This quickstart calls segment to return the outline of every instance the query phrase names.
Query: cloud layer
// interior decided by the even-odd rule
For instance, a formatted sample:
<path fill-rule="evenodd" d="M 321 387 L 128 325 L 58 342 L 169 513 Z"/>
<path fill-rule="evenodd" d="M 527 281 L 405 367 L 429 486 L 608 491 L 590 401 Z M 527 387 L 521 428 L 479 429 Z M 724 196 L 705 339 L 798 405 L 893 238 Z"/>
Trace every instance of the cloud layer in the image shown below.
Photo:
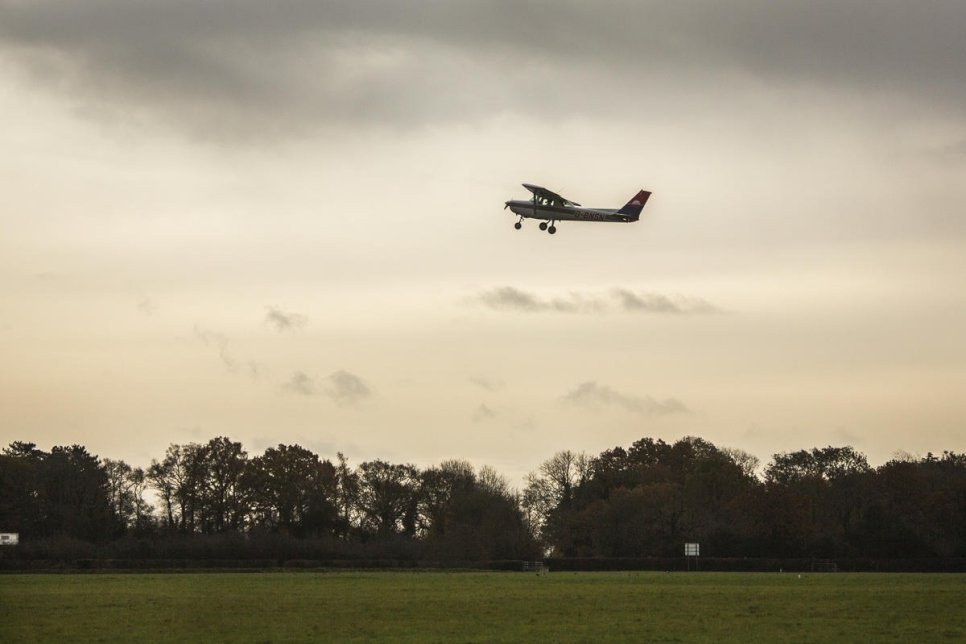
<path fill-rule="evenodd" d="M 278 135 L 343 123 L 409 126 L 448 120 L 468 120 L 506 112 L 541 115 L 620 113 L 639 117 L 639 100 L 650 104 L 672 84 L 730 93 L 758 84 L 826 88 L 838 92 L 897 96 L 962 112 L 966 97 L 966 5 L 956 0 L 932 0 L 911 5 L 901 1 L 817 0 L 806 3 L 773 3 L 745 0 L 724 4 L 710 0 L 682 3 L 613 1 L 592 4 L 575 0 L 424 0 L 413 3 L 378 0 L 292 1 L 268 4 L 251 0 L 170 1 L 68 0 L 0 1 L 0 53 L 35 80 L 82 103 L 123 118 L 146 112 L 177 126 L 230 136 Z M 619 101 L 586 100 L 587 93 L 621 96 Z"/>

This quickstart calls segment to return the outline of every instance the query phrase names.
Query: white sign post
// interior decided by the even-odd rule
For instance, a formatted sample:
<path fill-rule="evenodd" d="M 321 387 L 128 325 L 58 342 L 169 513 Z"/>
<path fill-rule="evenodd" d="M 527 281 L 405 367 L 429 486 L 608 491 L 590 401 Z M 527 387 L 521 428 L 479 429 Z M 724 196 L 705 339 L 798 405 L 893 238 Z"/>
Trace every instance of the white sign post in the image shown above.
<path fill-rule="evenodd" d="M 700 552 L 700 543 L 685 543 L 685 553 L 688 572 L 691 570 L 691 562 L 693 558 L 695 570 L 699 570 L 698 559 Z"/>

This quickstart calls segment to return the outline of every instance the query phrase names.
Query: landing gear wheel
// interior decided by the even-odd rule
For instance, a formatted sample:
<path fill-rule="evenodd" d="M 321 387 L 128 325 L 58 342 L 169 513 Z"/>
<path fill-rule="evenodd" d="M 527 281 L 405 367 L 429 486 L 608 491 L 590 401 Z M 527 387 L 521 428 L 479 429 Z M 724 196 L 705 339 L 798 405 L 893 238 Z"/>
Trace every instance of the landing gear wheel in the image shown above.
<path fill-rule="evenodd" d="M 556 233 L 556 229 L 557 230 L 555 226 L 549 226 L 548 231 L 551 235 Z"/>
<path fill-rule="evenodd" d="M 540 230 L 542 231 L 547 230 L 548 225 L 547 222 L 541 222 L 539 225 Z"/>
<path fill-rule="evenodd" d="M 522 224 L 520 222 L 516 222 L 514 225 L 514 227 L 516 230 L 520 230 L 522 228 Z"/>

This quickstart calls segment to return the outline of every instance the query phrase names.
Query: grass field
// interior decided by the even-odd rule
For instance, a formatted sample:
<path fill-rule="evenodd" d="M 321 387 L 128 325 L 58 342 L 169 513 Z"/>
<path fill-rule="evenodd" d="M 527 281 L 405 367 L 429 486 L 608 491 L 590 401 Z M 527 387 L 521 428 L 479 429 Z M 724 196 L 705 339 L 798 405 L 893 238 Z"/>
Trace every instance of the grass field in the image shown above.
<path fill-rule="evenodd" d="M 806 574 L 668 573 L 552 573 L 545 575 L 512 573 L 362 572 L 0 575 L 0 642 L 70 641 L 228 641 L 245 642 L 320 641 L 625 641 L 646 642 L 705 641 L 777 642 L 808 641 L 890 641 L 909 642 L 966 640 L 966 576 L 914 574 Z"/>

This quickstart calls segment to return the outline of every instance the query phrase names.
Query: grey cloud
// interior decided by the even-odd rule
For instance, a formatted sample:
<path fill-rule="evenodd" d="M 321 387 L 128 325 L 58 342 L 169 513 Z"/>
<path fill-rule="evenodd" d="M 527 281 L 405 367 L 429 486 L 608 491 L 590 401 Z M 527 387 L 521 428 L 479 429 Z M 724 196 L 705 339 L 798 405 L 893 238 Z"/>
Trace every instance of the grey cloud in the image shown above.
<path fill-rule="evenodd" d="M 281 332 L 303 328 L 307 324 L 308 320 L 306 316 L 295 313 L 286 313 L 275 307 L 267 307 L 266 322 L 275 327 L 277 331 Z"/>
<path fill-rule="evenodd" d="M 572 293 L 565 297 L 560 297 L 545 299 L 530 293 L 511 287 L 502 287 L 481 293 L 478 297 L 478 301 L 491 309 L 504 311 L 539 312 L 549 311 L 563 313 L 593 313 L 603 311 L 604 303 L 595 297 Z"/>
<path fill-rule="evenodd" d="M 706 0 L 684 3 L 614 1 L 589 4 L 578 0 L 424 0 L 413 4 L 382 0 L 295 1 L 272 3 L 243 0 L 140 2 L 128 0 L 35 0 L 31 2 L 0 0 L 0 53 L 47 87 L 69 92 L 74 100 L 127 114 L 130 106 L 154 112 L 160 119 L 213 136 L 278 135 L 341 122 L 410 125 L 449 119 L 463 120 L 508 111 L 546 116 L 620 109 L 637 117 L 636 101 L 656 96 L 655 83 L 686 82 L 707 92 L 712 85 L 729 88 L 728 78 L 750 78 L 790 86 L 830 87 L 859 94 L 886 92 L 962 110 L 966 97 L 966 6 L 958 0 L 899 1 L 821 0 L 787 3 L 742 0 L 726 3 Z M 586 100 L 587 88 L 621 97 L 615 101 Z"/>
<path fill-rule="evenodd" d="M 282 389 L 304 396 L 312 396 L 321 395 L 331 399 L 340 406 L 353 406 L 371 397 L 372 391 L 361 378 L 347 371 L 339 370 L 324 378 L 318 380 L 301 371 L 296 371 L 287 382 L 282 385 Z"/>
<path fill-rule="evenodd" d="M 615 407 L 641 415 L 666 415 L 680 413 L 686 413 L 690 411 L 681 401 L 675 398 L 667 398 L 663 400 L 657 400 L 650 396 L 632 396 L 614 390 L 609 387 L 600 385 L 593 381 L 583 383 L 563 397 L 566 402 L 588 408 Z"/>
<path fill-rule="evenodd" d="M 482 292 L 473 300 L 493 310 L 530 313 L 553 312 L 575 314 L 601 314 L 613 311 L 615 303 L 620 311 L 635 313 L 650 313 L 684 315 L 721 313 L 720 309 L 703 299 L 681 296 L 672 297 L 660 294 L 644 292 L 636 293 L 626 289 L 615 289 L 605 295 L 571 292 L 567 296 L 561 297 L 545 298 L 516 288 L 507 286 Z"/>
<path fill-rule="evenodd" d="M 323 393 L 332 399 L 341 406 L 351 406 L 372 397 L 372 391 L 361 378 L 347 371 L 338 370 L 323 380 Z"/>
<path fill-rule="evenodd" d="M 152 3 L 104 0 L 81 4 L 51 0 L 31 6 L 8 1 L 2 9 L 4 20 L 0 25 L 0 53 L 41 85 L 66 94 L 80 113 L 91 114 L 102 120 L 153 120 L 187 130 L 195 137 L 215 140 L 284 138 L 320 128 L 354 124 L 412 125 L 490 113 L 508 96 L 504 69 L 495 69 L 488 57 L 473 51 L 451 51 L 456 44 L 423 32 L 433 13 L 454 13 L 431 2 L 411 7 L 381 2 L 288 2 L 274 7 L 251 1 L 228 1 Z"/>
<path fill-rule="evenodd" d="M 253 380 L 258 380 L 265 376 L 267 370 L 265 366 L 254 360 L 239 360 L 231 348 L 229 339 L 224 334 L 214 331 L 200 328 L 196 325 L 193 329 L 195 337 L 206 346 L 217 350 L 219 358 L 226 370 L 233 374 L 240 373 L 245 373 Z"/>
<path fill-rule="evenodd" d="M 667 296 L 655 293 L 635 293 L 625 289 L 615 289 L 613 294 L 620 302 L 621 306 L 625 311 L 634 312 L 663 313 L 682 315 L 691 314 L 704 314 L 721 313 L 720 309 L 705 300 L 698 298 L 676 297 L 672 298 Z"/>
<path fill-rule="evenodd" d="M 547 304 L 537 299 L 534 295 L 519 290 L 512 287 L 504 287 L 480 294 L 480 301 L 491 308 L 501 310 L 507 309 L 528 311 L 530 312 L 540 310 L 547 308 Z"/>
<path fill-rule="evenodd" d="M 196 338 L 200 340 L 205 346 L 213 347 L 218 351 L 220 359 L 227 370 L 235 373 L 238 369 L 238 361 L 230 350 L 229 345 L 229 341 L 225 335 L 214 331 L 202 329 L 196 325 L 193 330 Z"/>
<path fill-rule="evenodd" d="M 253 360 L 249 360 L 245 363 L 245 367 L 249 376 L 254 380 L 258 380 L 266 376 L 268 370 L 264 365 Z"/>
<path fill-rule="evenodd" d="M 313 378 L 301 371 L 294 372 L 289 380 L 282 385 L 282 388 L 288 391 L 305 396 L 314 396 L 319 392 Z"/>
<path fill-rule="evenodd" d="M 497 414 L 485 404 L 480 404 L 474 412 L 471 419 L 476 423 L 494 419 Z"/>
<path fill-rule="evenodd" d="M 154 314 L 157 310 L 157 306 L 150 298 L 144 297 L 139 300 L 137 304 L 137 308 L 143 313 L 150 316 Z"/>
<path fill-rule="evenodd" d="M 481 388 L 491 392 L 501 390 L 505 387 L 505 383 L 500 380 L 496 380 L 480 376 L 472 376 L 468 378 L 471 383 Z"/>

